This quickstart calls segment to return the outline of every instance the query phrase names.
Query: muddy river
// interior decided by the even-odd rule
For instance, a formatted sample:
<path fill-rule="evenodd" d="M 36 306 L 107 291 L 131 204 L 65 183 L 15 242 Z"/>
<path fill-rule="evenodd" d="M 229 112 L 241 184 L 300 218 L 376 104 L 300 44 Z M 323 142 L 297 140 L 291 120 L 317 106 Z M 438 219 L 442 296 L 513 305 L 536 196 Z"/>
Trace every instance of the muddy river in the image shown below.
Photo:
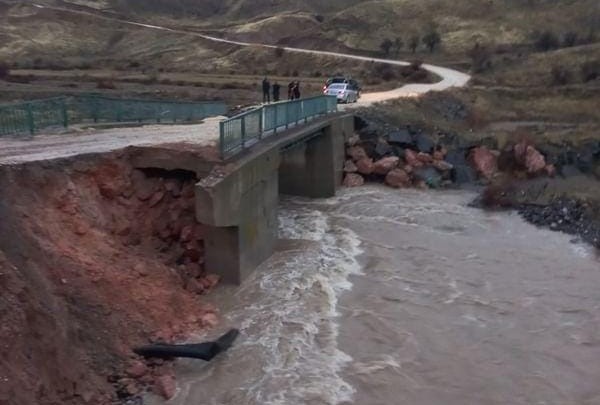
<path fill-rule="evenodd" d="M 178 361 L 178 389 L 172 404 L 190 405 L 401 404 L 413 405 L 600 404 L 600 262 L 594 250 L 563 234 L 538 229 L 511 213 L 483 211 L 466 206 L 475 195 L 462 191 L 427 192 L 370 187 L 342 190 L 337 197 L 326 200 L 283 199 L 280 211 L 280 245 L 277 253 L 259 268 L 241 288 L 223 287 L 210 298 L 222 309 L 224 322 L 209 338 L 230 327 L 238 327 L 242 333 L 235 347 L 212 362 Z"/>

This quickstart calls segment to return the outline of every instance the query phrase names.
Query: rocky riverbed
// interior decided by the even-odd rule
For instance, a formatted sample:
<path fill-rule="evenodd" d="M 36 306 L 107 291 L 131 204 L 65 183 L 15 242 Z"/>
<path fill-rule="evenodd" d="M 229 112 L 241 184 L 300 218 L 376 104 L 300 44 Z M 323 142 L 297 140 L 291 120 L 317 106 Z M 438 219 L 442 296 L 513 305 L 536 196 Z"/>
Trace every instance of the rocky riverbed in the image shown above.
<path fill-rule="evenodd" d="M 344 168 L 344 185 L 351 187 L 361 186 L 366 182 L 379 182 L 395 188 L 447 188 L 476 186 L 482 189 L 481 195 L 473 204 L 488 209 L 515 209 L 530 223 L 578 236 L 583 240 L 600 248 L 600 140 L 590 140 L 575 146 L 566 141 L 560 144 L 546 144 L 536 145 L 525 136 L 501 146 L 493 139 L 483 139 L 478 142 L 462 139 L 460 135 L 440 132 L 428 133 L 420 127 L 394 127 L 382 122 L 358 116 L 356 120 L 357 133 L 349 139 L 347 145 L 347 158 Z"/>

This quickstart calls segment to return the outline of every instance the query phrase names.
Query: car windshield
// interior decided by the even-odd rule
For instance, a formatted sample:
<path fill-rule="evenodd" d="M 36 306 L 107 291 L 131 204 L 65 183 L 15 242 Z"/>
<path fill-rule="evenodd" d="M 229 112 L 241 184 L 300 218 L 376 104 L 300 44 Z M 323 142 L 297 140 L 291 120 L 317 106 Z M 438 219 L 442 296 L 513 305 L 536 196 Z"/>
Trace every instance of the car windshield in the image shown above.
<path fill-rule="evenodd" d="M 343 90 L 347 87 L 346 86 L 345 84 L 333 84 L 329 86 L 329 89 L 336 90 Z"/>

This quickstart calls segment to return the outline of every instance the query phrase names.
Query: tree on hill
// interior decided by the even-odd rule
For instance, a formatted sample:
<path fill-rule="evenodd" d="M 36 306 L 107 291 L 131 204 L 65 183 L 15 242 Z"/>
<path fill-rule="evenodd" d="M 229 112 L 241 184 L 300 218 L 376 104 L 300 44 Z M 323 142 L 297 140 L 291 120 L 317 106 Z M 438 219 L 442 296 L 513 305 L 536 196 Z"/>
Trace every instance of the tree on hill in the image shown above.
<path fill-rule="evenodd" d="M 413 54 L 415 53 L 420 41 L 419 36 L 416 34 L 412 34 L 410 38 L 409 37 L 408 46 L 409 48 Z"/>
<path fill-rule="evenodd" d="M 398 56 L 402 49 L 404 45 L 403 40 L 399 37 L 398 37 L 394 40 L 393 47 L 394 51 L 396 56 Z"/>
<path fill-rule="evenodd" d="M 534 45 L 537 50 L 545 52 L 551 50 L 556 49 L 560 46 L 559 38 L 551 31 L 547 30 L 540 33 L 534 33 L 534 39 L 535 37 Z"/>
<path fill-rule="evenodd" d="M 437 46 L 441 43 L 441 36 L 434 27 L 430 31 L 423 35 L 422 41 L 428 48 L 430 52 L 433 52 Z"/>
<path fill-rule="evenodd" d="M 492 53 L 489 47 L 481 45 L 478 41 L 467 53 L 471 61 L 471 68 L 474 73 L 480 73 L 490 68 L 492 64 L 491 59 Z"/>
<path fill-rule="evenodd" d="M 380 48 L 385 56 L 388 56 L 390 53 L 393 43 L 389 38 L 387 38 L 383 40 L 380 45 Z"/>

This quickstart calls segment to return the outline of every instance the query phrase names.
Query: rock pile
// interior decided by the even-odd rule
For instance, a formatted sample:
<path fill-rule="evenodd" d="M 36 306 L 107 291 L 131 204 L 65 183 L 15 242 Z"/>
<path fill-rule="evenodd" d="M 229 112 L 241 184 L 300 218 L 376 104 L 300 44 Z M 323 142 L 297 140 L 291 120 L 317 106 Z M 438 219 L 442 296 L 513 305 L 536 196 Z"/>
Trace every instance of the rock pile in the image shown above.
<path fill-rule="evenodd" d="M 380 137 L 374 141 L 361 141 L 357 135 L 349 140 L 346 152 L 347 159 L 344 165 L 344 185 L 350 187 L 361 186 L 366 180 L 383 182 L 393 188 L 403 188 L 413 186 L 423 188 L 436 188 L 452 183 L 452 164 L 444 160 L 447 152 L 444 148 L 436 148 L 435 144 L 427 137 L 418 137 L 414 138 L 407 132 L 399 132 L 390 134 L 389 140 Z"/>

